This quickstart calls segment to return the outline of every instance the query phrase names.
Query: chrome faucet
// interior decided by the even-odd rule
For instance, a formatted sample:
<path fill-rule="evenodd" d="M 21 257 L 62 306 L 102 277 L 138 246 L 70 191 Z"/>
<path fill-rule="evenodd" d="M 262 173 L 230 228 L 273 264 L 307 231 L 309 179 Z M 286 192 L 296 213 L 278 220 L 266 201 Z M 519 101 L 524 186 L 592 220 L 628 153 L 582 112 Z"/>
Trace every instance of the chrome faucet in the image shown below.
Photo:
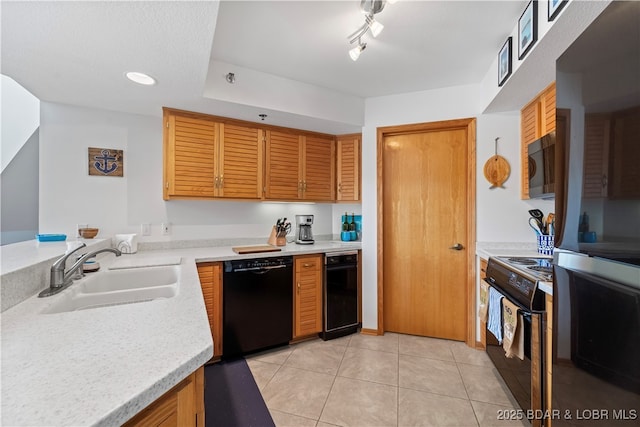
<path fill-rule="evenodd" d="M 77 258 L 76 262 L 67 270 L 65 272 L 66 260 L 74 253 L 87 245 L 83 243 L 76 248 L 62 256 L 62 257 L 55 261 L 51 268 L 50 287 L 40 292 L 39 297 L 45 297 L 57 294 L 58 293 L 73 283 L 74 274 L 81 269 L 86 260 L 102 252 L 111 252 L 118 256 L 122 253 L 117 249 L 105 248 L 86 253 Z"/>

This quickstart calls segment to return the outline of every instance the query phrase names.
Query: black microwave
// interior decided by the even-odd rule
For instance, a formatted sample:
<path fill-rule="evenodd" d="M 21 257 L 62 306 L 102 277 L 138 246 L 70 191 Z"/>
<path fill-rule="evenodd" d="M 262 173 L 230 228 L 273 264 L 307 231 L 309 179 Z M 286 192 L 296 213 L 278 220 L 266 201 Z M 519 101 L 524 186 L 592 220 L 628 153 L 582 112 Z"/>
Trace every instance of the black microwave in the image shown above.
<path fill-rule="evenodd" d="M 556 136 L 555 131 L 549 133 L 534 141 L 528 145 L 528 165 L 529 187 L 529 198 L 553 198 L 555 194 L 555 156 Z"/>

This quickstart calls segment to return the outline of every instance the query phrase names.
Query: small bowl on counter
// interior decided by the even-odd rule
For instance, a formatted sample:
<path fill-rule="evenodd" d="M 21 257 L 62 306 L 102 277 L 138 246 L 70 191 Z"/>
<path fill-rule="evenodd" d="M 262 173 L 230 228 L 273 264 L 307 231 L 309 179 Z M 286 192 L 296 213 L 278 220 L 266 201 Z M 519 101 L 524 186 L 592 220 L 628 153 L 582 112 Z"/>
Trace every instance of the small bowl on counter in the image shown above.
<path fill-rule="evenodd" d="M 98 233 L 99 229 L 97 228 L 81 228 L 77 230 L 80 236 L 81 237 L 87 239 L 91 239 L 95 237 Z"/>

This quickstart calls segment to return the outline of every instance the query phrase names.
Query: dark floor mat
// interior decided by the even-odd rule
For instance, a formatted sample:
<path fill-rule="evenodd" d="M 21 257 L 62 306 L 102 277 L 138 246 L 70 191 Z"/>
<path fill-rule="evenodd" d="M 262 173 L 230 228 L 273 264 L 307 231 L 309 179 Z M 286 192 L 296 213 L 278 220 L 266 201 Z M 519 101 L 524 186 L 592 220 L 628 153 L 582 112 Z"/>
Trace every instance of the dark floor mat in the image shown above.
<path fill-rule="evenodd" d="M 276 427 L 248 366 L 244 359 L 231 360 L 205 366 L 205 413 L 206 427 Z"/>

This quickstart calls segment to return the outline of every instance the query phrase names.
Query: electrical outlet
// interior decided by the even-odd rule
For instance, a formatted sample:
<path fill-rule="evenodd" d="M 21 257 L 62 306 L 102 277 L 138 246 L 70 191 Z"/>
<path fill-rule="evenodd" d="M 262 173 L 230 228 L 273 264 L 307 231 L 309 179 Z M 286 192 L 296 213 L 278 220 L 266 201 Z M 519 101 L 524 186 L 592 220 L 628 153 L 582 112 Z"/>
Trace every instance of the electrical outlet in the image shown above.
<path fill-rule="evenodd" d="M 144 236 L 150 236 L 151 234 L 151 225 L 148 223 L 142 223 L 141 226 L 141 235 Z"/>
<path fill-rule="evenodd" d="M 161 234 L 164 235 L 170 235 L 171 231 L 170 223 L 162 223 L 161 226 Z"/>

